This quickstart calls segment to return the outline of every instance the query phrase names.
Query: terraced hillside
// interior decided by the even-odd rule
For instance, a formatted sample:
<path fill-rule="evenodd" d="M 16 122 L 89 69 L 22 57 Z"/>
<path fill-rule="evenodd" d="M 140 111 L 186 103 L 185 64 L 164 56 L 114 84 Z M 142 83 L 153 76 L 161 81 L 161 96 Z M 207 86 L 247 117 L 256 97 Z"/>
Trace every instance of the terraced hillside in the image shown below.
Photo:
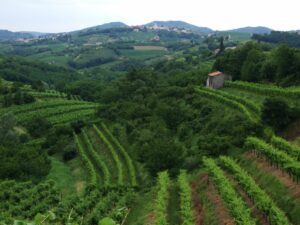
<path fill-rule="evenodd" d="M 37 102 L 30 104 L 14 106 L 7 108 L 0 109 L 0 113 L 3 114 L 10 112 L 14 113 L 18 121 L 22 123 L 26 123 L 32 119 L 40 116 L 48 119 L 51 123 L 55 125 L 65 123 L 84 118 L 88 117 L 92 117 L 95 111 L 97 104 L 87 102 L 70 100 L 51 100 L 43 102 Z"/>
<path fill-rule="evenodd" d="M 103 122 L 100 126 L 94 125 L 88 129 L 84 129 L 80 135 L 75 135 L 75 137 L 82 160 L 90 175 L 90 180 L 92 184 L 101 187 L 113 188 L 114 187 L 138 187 L 138 178 L 134 163 L 124 148 L 111 133 Z"/>
<path fill-rule="evenodd" d="M 300 172 L 299 156 L 300 150 L 298 146 L 291 143 L 280 137 L 274 135 L 264 139 L 253 137 L 248 137 L 245 142 L 245 151 L 231 156 L 222 156 L 216 159 L 208 158 L 203 159 L 204 168 L 196 175 L 188 175 L 183 170 L 179 175 L 177 184 L 176 179 L 171 179 L 167 171 L 158 174 L 157 185 L 145 199 L 151 199 L 151 204 L 144 204 L 141 210 L 133 209 L 132 215 L 144 214 L 136 223 L 130 215 L 127 224 L 144 224 L 150 225 L 167 224 L 213 225 L 226 224 L 249 224 L 284 225 L 300 223 L 300 188 L 299 184 Z M 220 90 L 213 90 L 199 87 L 195 87 L 196 94 L 200 97 L 206 98 L 245 116 L 251 123 L 260 124 L 261 104 L 267 96 L 273 96 L 271 85 L 264 94 L 258 91 L 241 87 L 237 88 L 231 86 Z M 298 105 L 295 89 L 278 89 L 274 87 L 276 95 L 282 96 L 292 105 Z M 238 94 L 245 91 L 245 95 Z"/>
<path fill-rule="evenodd" d="M 284 88 L 269 84 L 256 84 L 248 82 L 238 81 L 227 81 L 225 84 L 225 88 L 221 90 L 224 91 L 228 93 L 245 99 L 253 102 L 258 105 L 261 105 L 265 98 L 274 96 L 279 97 L 285 98 L 290 104 L 294 105 L 298 105 L 300 104 L 298 100 L 300 95 L 300 92 L 299 87 L 296 87 Z"/>
<path fill-rule="evenodd" d="M 234 95 L 231 94 L 224 91 L 216 90 L 214 90 L 206 88 L 196 87 L 195 90 L 201 97 L 205 97 L 209 99 L 217 102 L 233 109 L 239 112 L 244 115 L 251 122 L 255 123 L 259 122 L 260 118 L 260 107 L 253 102 L 250 101 L 241 97 Z"/>
<path fill-rule="evenodd" d="M 221 156 L 219 159 L 203 158 L 204 169 L 197 176 L 188 176 L 185 171 L 181 171 L 178 180 L 171 179 L 167 171 L 160 173 L 157 179 L 157 185 L 150 196 L 152 203 L 147 205 L 143 210 L 145 216 L 139 222 L 147 225 L 176 224 L 202 225 L 221 224 L 239 224 L 243 225 L 252 224 L 280 225 L 299 224 L 300 201 L 299 196 L 300 187 L 297 179 L 299 179 L 299 166 L 297 161 L 290 162 L 289 167 L 284 164 L 279 164 L 278 159 L 285 160 L 283 157 L 289 158 L 288 154 L 284 152 L 284 149 L 276 149 L 263 141 L 256 138 L 249 137 L 248 141 L 253 145 L 246 144 L 246 149 L 250 150 L 235 159 L 227 156 Z M 257 153 L 271 151 L 269 148 L 273 148 L 273 155 L 262 155 Z M 131 221 L 129 216 L 128 224 L 139 224 Z M 273 158 L 275 154 L 280 154 L 281 158 Z M 289 147 L 294 148 L 295 146 L 288 144 Z"/>

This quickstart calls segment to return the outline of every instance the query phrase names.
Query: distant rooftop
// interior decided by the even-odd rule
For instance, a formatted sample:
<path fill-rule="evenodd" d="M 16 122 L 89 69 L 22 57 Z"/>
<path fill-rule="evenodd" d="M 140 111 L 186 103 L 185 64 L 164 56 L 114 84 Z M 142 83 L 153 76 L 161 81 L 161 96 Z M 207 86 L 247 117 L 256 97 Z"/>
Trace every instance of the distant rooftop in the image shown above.
<path fill-rule="evenodd" d="M 218 76 L 223 74 L 223 73 L 219 71 L 214 71 L 216 72 L 209 73 L 208 76 Z"/>

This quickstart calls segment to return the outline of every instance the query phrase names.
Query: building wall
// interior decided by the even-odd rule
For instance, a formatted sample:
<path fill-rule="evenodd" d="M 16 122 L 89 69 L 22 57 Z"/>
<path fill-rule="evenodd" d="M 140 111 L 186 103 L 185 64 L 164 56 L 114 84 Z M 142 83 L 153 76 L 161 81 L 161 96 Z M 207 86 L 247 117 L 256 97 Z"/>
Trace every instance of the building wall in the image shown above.
<path fill-rule="evenodd" d="M 206 83 L 206 86 L 214 89 L 218 89 L 223 87 L 224 85 L 225 80 L 231 80 L 231 76 L 225 74 L 221 74 L 223 75 L 213 76 L 214 77 L 209 76 Z"/>

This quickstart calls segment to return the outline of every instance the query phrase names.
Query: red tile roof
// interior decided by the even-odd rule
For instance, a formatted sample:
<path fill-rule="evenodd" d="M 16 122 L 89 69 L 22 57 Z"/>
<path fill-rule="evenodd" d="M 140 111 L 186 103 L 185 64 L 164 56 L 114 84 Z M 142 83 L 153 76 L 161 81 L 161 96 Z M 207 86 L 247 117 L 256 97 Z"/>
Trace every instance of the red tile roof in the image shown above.
<path fill-rule="evenodd" d="M 216 72 L 209 73 L 208 76 L 218 76 L 223 74 L 223 73 L 219 71 L 214 71 Z"/>

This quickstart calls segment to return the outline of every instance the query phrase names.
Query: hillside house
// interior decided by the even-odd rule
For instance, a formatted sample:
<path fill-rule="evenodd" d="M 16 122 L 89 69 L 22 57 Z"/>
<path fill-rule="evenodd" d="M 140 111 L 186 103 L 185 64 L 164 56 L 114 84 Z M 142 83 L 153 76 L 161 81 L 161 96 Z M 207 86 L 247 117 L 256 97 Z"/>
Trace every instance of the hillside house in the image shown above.
<path fill-rule="evenodd" d="M 216 89 L 221 88 L 223 87 L 226 80 L 230 80 L 233 78 L 229 75 L 226 75 L 225 73 L 218 71 L 214 71 L 216 72 L 209 73 L 208 76 L 206 84 L 207 87 L 210 88 Z"/>

